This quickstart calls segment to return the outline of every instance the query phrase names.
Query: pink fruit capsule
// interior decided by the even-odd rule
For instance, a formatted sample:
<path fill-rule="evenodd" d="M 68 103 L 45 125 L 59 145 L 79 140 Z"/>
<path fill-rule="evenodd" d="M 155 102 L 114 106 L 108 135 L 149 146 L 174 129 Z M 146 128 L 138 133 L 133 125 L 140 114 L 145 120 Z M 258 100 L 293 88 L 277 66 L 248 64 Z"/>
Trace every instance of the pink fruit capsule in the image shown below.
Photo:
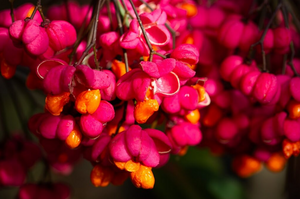
<path fill-rule="evenodd" d="M 220 73 L 222 78 L 226 81 L 230 81 L 230 77 L 232 73 L 236 67 L 242 64 L 243 60 L 243 58 L 239 56 L 235 55 L 230 55 L 232 56 L 228 56 L 222 63 L 220 69 Z"/>
<path fill-rule="evenodd" d="M 238 133 L 238 128 L 234 121 L 230 118 L 226 118 L 225 116 L 219 123 L 217 127 L 216 134 L 217 139 L 221 142 L 224 143 L 228 142 L 234 138 Z"/>
<path fill-rule="evenodd" d="M 221 26 L 218 37 L 219 42 L 226 47 L 230 49 L 235 49 L 239 44 L 243 33 L 244 27 L 244 23 L 239 20 L 239 19 L 234 18 L 232 19 L 227 21 Z"/>
<path fill-rule="evenodd" d="M 273 49 L 274 45 L 274 36 L 273 31 L 272 29 L 268 29 L 263 42 L 263 46 L 265 53 L 268 53 Z M 262 34 L 262 33 L 261 31 L 259 38 L 261 38 Z M 260 48 L 259 49 L 260 51 Z"/>
<path fill-rule="evenodd" d="M 223 90 L 214 97 L 213 100 L 219 107 L 223 108 L 227 108 L 229 107 L 231 103 L 231 99 L 230 92 L 227 90 Z"/>
<path fill-rule="evenodd" d="M 211 7 L 206 10 L 207 18 L 207 27 L 216 29 L 220 27 L 224 20 L 226 15 L 225 14 L 225 13 L 221 8 L 217 7 Z"/>
<path fill-rule="evenodd" d="M 288 48 L 292 39 L 291 35 L 291 31 L 288 28 L 284 27 L 278 27 L 274 29 L 273 28 L 274 40 L 274 48 L 279 49 L 286 50 L 284 49 Z"/>
<path fill-rule="evenodd" d="M 197 107 L 198 103 L 198 96 L 199 98 L 197 91 L 193 88 L 189 86 L 182 86 L 179 92 L 179 101 L 182 107 L 188 110 L 193 110 Z"/>
<path fill-rule="evenodd" d="M 261 73 L 259 77 L 257 79 L 252 95 L 261 103 L 268 103 L 273 99 L 277 92 L 278 88 L 278 84 L 276 76 L 272 74 L 266 73 Z"/>
<path fill-rule="evenodd" d="M 261 73 L 262 72 L 256 71 L 250 71 L 250 72 L 243 76 L 240 82 L 240 88 L 242 92 L 246 95 L 250 95 L 252 92 L 254 88 L 255 82 L 256 84 L 257 79 Z"/>
<path fill-rule="evenodd" d="M 291 77 L 287 75 L 277 75 L 277 79 L 280 87 L 281 87 L 281 94 L 279 98 L 279 102 L 278 102 L 281 107 L 285 107 L 289 101 L 291 97 L 290 87 L 289 89 Z"/>
<path fill-rule="evenodd" d="M 232 73 L 230 77 L 230 81 L 231 85 L 235 88 L 238 88 L 239 86 L 239 84 L 244 75 L 245 75 L 251 71 L 252 69 L 251 70 L 250 66 L 244 64 L 240 64 L 242 65 L 237 66 L 233 72 Z"/>
<path fill-rule="evenodd" d="M 258 28 L 256 24 L 255 24 L 251 21 L 249 21 L 244 27 L 242 36 L 241 37 L 239 44 L 239 48 L 243 51 L 247 51 L 246 52 L 250 49 L 250 46 L 256 42 L 257 42 L 258 38 L 259 29 Z"/>
<path fill-rule="evenodd" d="M 261 131 L 261 137 L 264 143 L 265 143 L 269 145 L 273 145 L 278 144 L 281 140 L 280 141 L 279 134 L 278 136 L 275 128 L 274 119 L 273 117 L 272 117 L 268 119 L 262 124 Z"/>
<path fill-rule="evenodd" d="M 284 133 L 285 135 L 290 141 L 295 142 L 299 141 L 300 139 L 300 125 L 299 120 L 294 120 L 286 118 L 284 122 Z"/>

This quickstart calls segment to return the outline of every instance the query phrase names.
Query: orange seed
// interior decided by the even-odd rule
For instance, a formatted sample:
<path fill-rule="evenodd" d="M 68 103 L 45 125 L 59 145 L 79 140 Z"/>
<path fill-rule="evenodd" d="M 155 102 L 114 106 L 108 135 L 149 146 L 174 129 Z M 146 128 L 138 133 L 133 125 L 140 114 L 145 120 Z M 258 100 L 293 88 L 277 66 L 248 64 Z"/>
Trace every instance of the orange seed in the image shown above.
<path fill-rule="evenodd" d="M 142 101 L 143 102 L 138 101 L 134 109 L 134 116 L 137 123 L 142 124 L 146 122 L 149 118 L 150 117 L 151 117 L 154 112 L 159 110 L 159 105 L 156 99 L 148 99 L 150 100 L 146 100 Z"/>
<path fill-rule="evenodd" d="M 56 116 L 60 115 L 60 114 L 63 110 L 64 105 L 68 103 L 70 99 L 70 94 L 69 92 L 65 92 L 57 95 L 54 95 L 48 94 L 45 100 L 45 107 L 51 114 Z"/>
<path fill-rule="evenodd" d="M 89 90 L 81 92 L 77 97 L 75 103 L 75 107 L 78 112 L 82 114 L 88 114 L 86 113 L 92 114 L 96 111 L 99 106 L 101 99 L 101 95 L 99 90 L 97 89 L 95 90 Z"/>
<path fill-rule="evenodd" d="M 151 189 L 153 188 L 155 183 L 155 179 L 153 174 L 152 172 L 152 168 L 150 167 L 145 166 L 141 164 L 139 170 L 130 174 L 131 176 L 132 183 L 138 188 Z"/>

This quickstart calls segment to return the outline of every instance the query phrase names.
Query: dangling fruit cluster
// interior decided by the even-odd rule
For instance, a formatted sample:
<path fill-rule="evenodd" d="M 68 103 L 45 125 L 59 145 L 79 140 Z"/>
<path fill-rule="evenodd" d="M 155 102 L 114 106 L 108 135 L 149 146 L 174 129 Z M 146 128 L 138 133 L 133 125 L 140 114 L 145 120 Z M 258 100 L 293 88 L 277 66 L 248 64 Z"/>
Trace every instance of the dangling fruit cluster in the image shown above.
<path fill-rule="evenodd" d="M 233 156 L 232 167 L 240 176 L 247 177 L 260 170 L 262 163 L 272 171 L 278 172 L 283 169 L 287 159 L 293 155 L 297 156 L 300 152 L 300 95 L 298 91 L 300 84 L 300 64 L 299 59 L 300 37 L 291 20 L 288 20 L 285 5 L 280 3 L 264 19 L 259 19 L 259 10 L 267 5 L 254 3 L 250 6 L 248 1 L 220 0 L 209 6 L 209 2 L 198 3 L 191 1 L 159 1 L 144 3 L 130 0 L 109 2 L 107 6 L 102 8 L 100 0 L 90 7 L 71 2 L 50 7 L 46 16 L 42 12 L 40 0 L 36 6 L 26 4 L 12 11 L 7 10 L 0 12 L 0 47 L 1 73 L 4 78 L 12 78 L 19 64 L 30 69 L 26 84 L 29 89 L 38 89 L 43 91 L 45 95 L 44 112 L 33 115 L 28 122 L 29 129 L 38 139 L 45 152 L 44 157 L 49 165 L 57 172 L 68 175 L 81 155 L 93 165 L 90 177 L 93 185 L 103 187 L 109 184 L 120 185 L 129 177 L 136 187 L 148 189 L 153 188 L 155 180 L 152 170 L 167 164 L 170 154 L 185 155 L 189 146 L 208 147 L 215 154 L 229 153 Z M 69 198 L 69 193 L 67 188 L 58 184 L 24 184 L 19 191 L 20 199 L 46 192 L 53 193 L 52 197 Z M 275 18 L 279 20 L 273 27 L 269 28 Z M 12 185 L 22 185 L 18 182 Z"/>

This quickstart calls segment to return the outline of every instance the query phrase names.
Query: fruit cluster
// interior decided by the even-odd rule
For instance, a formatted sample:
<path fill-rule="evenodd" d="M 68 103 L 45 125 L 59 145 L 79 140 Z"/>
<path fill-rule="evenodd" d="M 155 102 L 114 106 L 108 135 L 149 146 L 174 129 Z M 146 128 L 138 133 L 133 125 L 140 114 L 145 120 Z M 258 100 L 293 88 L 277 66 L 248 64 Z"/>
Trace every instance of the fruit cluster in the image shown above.
<path fill-rule="evenodd" d="M 240 176 L 247 177 L 258 171 L 263 163 L 272 171 L 281 171 L 289 157 L 300 153 L 300 95 L 298 91 L 300 66 L 299 55 L 300 37 L 289 15 L 285 4 L 279 3 L 271 12 L 264 15 L 260 14 L 268 3 L 259 4 L 248 1 L 220 0 L 211 5 L 204 0 L 201 4 L 191 1 L 151 1 L 113 0 L 105 7 L 100 0 L 91 6 L 81 6 L 73 2 L 49 7 L 46 16 L 42 11 L 40 1 L 35 6 L 26 4 L 14 10 L 5 10 L 0 13 L 0 45 L 1 75 L 9 80 L 14 74 L 18 64 L 30 68 L 26 84 L 29 89 L 41 89 L 45 94 L 45 111 L 32 116 L 28 123 L 29 129 L 38 139 L 45 152 L 47 163 L 57 172 L 68 174 L 81 155 L 92 163 L 91 180 L 95 186 L 120 185 L 129 177 L 135 186 L 147 189 L 153 188 L 155 180 L 151 169 L 166 165 L 171 154 L 184 155 L 189 146 L 209 147 L 214 154 L 229 153 L 233 156 L 233 168 Z M 26 184 L 20 188 L 20 199 L 24 191 L 33 195 L 52 190 L 63 198 L 68 198 L 66 189 L 54 183 L 50 186 Z"/>

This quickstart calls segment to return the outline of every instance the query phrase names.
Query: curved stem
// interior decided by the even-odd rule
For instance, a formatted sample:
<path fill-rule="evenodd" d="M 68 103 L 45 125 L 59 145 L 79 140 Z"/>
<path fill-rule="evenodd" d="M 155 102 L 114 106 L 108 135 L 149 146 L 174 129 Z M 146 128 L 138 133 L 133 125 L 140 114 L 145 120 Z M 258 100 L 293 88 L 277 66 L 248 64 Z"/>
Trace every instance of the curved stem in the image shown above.
<path fill-rule="evenodd" d="M 143 25 L 140 18 L 138 13 L 136 9 L 134 4 L 133 4 L 132 0 L 129 0 L 130 3 L 134 11 L 136 18 L 138 21 L 140 27 L 142 31 L 144 37 L 146 41 L 146 43 L 150 51 L 150 61 L 152 61 L 153 57 L 153 51 L 154 51 L 148 37 Z"/>
<path fill-rule="evenodd" d="M 9 0 L 10 4 L 10 15 L 13 23 L 15 21 L 14 12 L 14 0 Z"/>
<path fill-rule="evenodd" d="M 124 8 L 125 12 L 123 19 L 123 23 L 121 24 L 125 25 L 125 23 L 128 28 L 129 26 L 128 21 L 127 18 L 128 15 L 130 19 L 133 19 L 134 18 L 129 11 L 127 5 L 126 5 L 124 0 L 121 0 L 122 3 Z"/>
<path fill-rule="evenodd" d="M 73 49 L 71 53 L 70 53 L 68 57 L 69 57 L 69 64 L 70 66 L 73 62 L 73 59 L 77 49 L 81 42 L 86 36 L 90 31 L 92 26 L 92 25 L 91 21 L 85 31 L 85 27 L 87 22 L 87 18 L 90 10 L 92 6 L 92 4 L 90 4 L 82 25 L 80 29 L 76 40 L 74 46 L 73 44 Z"/>
<path fill-rule="evenodd" d="M 166 28 L 171 32 L 172 38 L 172 48 L 175 49 L 176 39 L 176 31 L 173 29 L 171 27 L 168 23 L 165 23 Z M 150 10 L 153 11 L 153 9 L 148 3 L 143 0 L 138 0 L 141 2 Z"/>
<path fill-rule="evenodd" d="M 274 12 L 271 17 L 269 22 L 265 28 L 265 29 L 259 41 L 251 45 L 249 52 L 248 58 L 249 57 L 251 57 L 250 53 L 252 53 L 255 46 L 260 44 L 261 48 L 262 57 L 263 61 L 263 67 L 262 71 L 265 72 L 267 71 L 266 64 L 266 57 L 263 45 L 263 42 L 267 33 L 267 32 L 270 27 L 270 26 L 274 19 L 278 10 L 282 7 L 282 3 L 279 3 L 276 8 Z"/>
<path fill-rule="evenodd" d="M 293 8 L 295 8 L 295 5 L 291 4 L 293 3 L 288 0 L 284 0 L 283 2 L 285 6 L 288 11 L 292 16 L 293 22 L 298 32 L 300 32 L 300 23 L 299 19 L 296 15 Z"/>
<path fill-rule="evenodd" d="M 284 54 L 283 62 L 282 65 L 283 63 L 282 70 L 282 74 L 285 74 L 286 70 L 287 60 L 287 54 Z"/>
<path fill-rule="evenodd" d="M 108 13 L 108 17 L 110 22 L 110 28 L 112 32 L 113 30 L 113 23 L 111 10 L 110 5 L 110 0 L 106 0 L 106 5 Z"/>
<path fill-rule="evenodd" d="M 290 47 L 291 53 L 290 58 L 288 64 L 289 65 L 290 65 L 293 71 L 295 76 L 299 77 L 299 75 L 295 68 L 293 63 L 293 59 L 295 55 L 295 51 L 293 41 L 290 42 Z"/>
<path fill-rule="evenodd" d="M 295 51 L 293 41 L 291 41 L 289 46 L 290 46 L 291 53 L 290 56 L 289 60 L 288 65 L 290 65 L 293 71 L 295 76 L 299 76 L 299 75 L 295 68 L 293 63 L 293 59 L 295 55 Z M 283 7 L 282 5 L 282 11 L 283 15 L 286 28 L 289 29 L 289 25 L 288 16 L 286 9 L 286 8 L 285 4 Z"/>
<path fill-rule="evenodd" d="M 91 22 L 93 25 L 90 33 L 89 34 L 88 43 L 86 48 L 78 62 L 75 63 L 75 66 L 80 65 L 83 60 L 88 53 L 91 48 L 95 45 L 96 45 L 96 38 L 97 34 L 98 22 L 100 10 L 103 5 L 105 2 L 105 0 L 98 0 L 98 2 L 96 11 L 96 13 L 94 9 L 93 16 L 93 20 Z M 97 68 L 99 68 L 99 64 L 97 59 L 95 59 L 95 61 Z M 98 52 L 94 51 L 95 54 Z"/>
<path fill-rule="evenodd" d="M 114 5 L 115 7 L 118 24 L 118 28 L 121 36 L 122 35 L 124 34 L 123 28 L 123 25 L 120 12 L 117 1 L 115 0 L 113 0 Z M 124 59 L 126 74 L 129 70 L 128 58 L 126 49 L 122 48 Z"/>

